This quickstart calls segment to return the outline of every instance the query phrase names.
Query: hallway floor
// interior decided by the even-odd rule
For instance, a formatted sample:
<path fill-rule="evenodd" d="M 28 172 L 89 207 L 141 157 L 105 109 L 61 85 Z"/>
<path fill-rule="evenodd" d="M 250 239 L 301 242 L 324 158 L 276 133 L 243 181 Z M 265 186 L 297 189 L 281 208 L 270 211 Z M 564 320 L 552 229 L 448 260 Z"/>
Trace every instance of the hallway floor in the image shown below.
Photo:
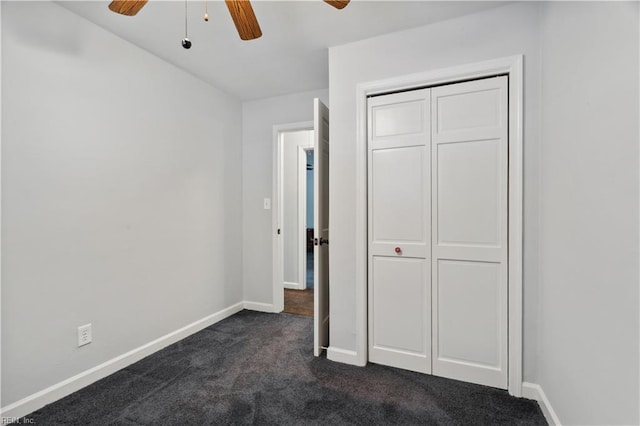
<path fill-rule="evenodd" d="M 287 313 L 312 317 L 314 312 L 314 291 L 312 287 L 304 290 L 284 289 L 284 312 Z"/>

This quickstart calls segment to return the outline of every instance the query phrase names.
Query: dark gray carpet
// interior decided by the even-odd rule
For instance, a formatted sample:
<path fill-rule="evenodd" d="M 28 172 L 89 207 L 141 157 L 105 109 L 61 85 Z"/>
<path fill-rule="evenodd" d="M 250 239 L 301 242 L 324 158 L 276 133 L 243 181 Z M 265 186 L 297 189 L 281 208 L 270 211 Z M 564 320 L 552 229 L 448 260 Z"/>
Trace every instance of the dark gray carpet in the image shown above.
<path fill-rule="evenodd" d="M 39 425 L 217 425 L 240 424 L 281 425 L 336 425 L 345 424 L 368 425 L 542 425 L 547 423 L 535 401 L 510 397 L 505 391 L 376 365 L 360 368 L 332 362 L 312 355 L 312 318 L 283 314 L 271 314 L 243 311 L 181 341 L 28 416 Z"/>

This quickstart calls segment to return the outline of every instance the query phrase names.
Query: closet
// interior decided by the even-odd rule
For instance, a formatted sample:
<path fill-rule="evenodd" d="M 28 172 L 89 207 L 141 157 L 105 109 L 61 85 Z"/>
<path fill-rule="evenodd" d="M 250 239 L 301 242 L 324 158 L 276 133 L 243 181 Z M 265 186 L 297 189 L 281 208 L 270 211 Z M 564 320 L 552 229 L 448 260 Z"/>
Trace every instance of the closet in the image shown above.
<path fill-rule="evenodd" d="M 420 372 L 507 389 L 508 305 L 507 244 L 508 204 L 508 76 L 499 76 L 483 79 L 370 97 L 368 103 L 368 323 L 369 361 Z"/>

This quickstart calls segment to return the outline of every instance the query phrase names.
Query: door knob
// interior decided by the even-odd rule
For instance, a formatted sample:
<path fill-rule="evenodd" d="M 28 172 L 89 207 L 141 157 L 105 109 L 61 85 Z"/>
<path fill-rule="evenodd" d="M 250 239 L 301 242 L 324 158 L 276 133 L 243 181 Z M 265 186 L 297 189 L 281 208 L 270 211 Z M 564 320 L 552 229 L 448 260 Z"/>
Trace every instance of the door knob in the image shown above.
<path fill-rule="evenodd" d="M 317 246 L 327 245 L 329 244 L 329 240 L 325 239 L 321 237 L 320 239 L 316 238 L 314 238 L 314 245 Z"/>
<path fill-rule="evenodd" d="M 402 249 L 399 247 L 395 247 L 395 249 L 394 250 L 396 254 L 400 254 L 402 253 Z"/>

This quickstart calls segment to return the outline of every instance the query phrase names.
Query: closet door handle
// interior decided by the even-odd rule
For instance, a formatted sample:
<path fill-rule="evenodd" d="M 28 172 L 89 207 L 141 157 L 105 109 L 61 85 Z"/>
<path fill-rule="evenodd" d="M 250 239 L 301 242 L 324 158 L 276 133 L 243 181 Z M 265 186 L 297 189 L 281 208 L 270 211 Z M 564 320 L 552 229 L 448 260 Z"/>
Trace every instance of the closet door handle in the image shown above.
<path fill-rule="evenodd" d="M 394 250 L 396 254 L 400 254 L 402 253 L 402 249 L 399 247 L 395 247 L 395 249 Z"/>

